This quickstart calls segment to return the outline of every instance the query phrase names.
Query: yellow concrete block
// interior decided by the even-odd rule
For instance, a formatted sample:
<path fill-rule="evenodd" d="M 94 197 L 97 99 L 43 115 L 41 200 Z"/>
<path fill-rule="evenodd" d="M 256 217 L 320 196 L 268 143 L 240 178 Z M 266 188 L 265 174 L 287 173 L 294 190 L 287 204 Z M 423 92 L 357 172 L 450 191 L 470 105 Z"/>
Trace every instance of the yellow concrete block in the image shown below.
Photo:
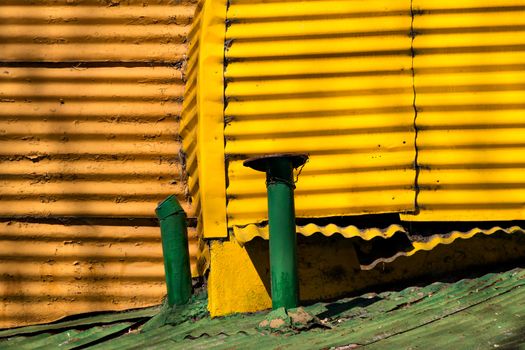
<path fill-rule="evenodd" d="M 209 297 L 208 308 L 212 317 L 243 312 L 252 312 L 266 309 L 271 307 L 271 299 L 269 290 L 267 290 L 259 273 L 254 264 L 254 260 L 259 260 L 251 258 L 246 249 L 233 240 L 224 242 L 218 241 L 212 241 L 210 252 L 211 253 L 210 262 L 213 267 L 210 271 L 208 283 L 208 293 Z"/>

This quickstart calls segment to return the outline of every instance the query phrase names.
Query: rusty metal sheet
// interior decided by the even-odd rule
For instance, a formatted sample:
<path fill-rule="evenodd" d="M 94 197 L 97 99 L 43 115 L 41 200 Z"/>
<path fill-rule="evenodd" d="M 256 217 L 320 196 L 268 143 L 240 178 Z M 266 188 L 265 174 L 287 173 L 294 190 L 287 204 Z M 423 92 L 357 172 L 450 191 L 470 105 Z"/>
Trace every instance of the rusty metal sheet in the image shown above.
<path fill-rule="evenodd" d="M 419 193 L 417 199 L 419 215 L 404 215 L 402 219 L 426 221 L 440 220 L 449 221 L 521 220 L 525 218 L 525 183 L 523 176 L 525 169 L 525 70 L 524 63 L 525 30 L 525 10 L 521 1 L 507 1 L 495 3 L 471 1 L 456 1 L 436 2 L 417 0 L 413 5 L 418 10 L 414 18 L 415 37 L 414 42 L 415 102 L 419 111 L 416 119 L 419 174 L 418 179 Z"/>
<path fill-rule="evenodd" d="M 385 228 L 374 227 L 366 228 L 360 228 L 353 225 L 347 226 L 339 226 L 334 224 L 322 225 L 318 225 L 312 223 L 296 227 L 296 232 L 305 236 L 309 236 L 318 233 L 328 237 L 337 234 L 339 234 L 346 238 L 358 237 L 366 240 L 370 240 L 374 238 L 380 238 L 387 239 L 392 237 L 397 233 L 408 233 L 401 225 L 395 224 L 390 225 Z M 242 227 L 234 226 L 233 231 L 236 241 L 242 244 L 250 241 L 257 236 L 267 240 L 269 239 L 269 231 L 268 226 L 261 226 L 252 224 Z"/>
<path fill-rule="evenodd" d="M 414 116 L 410 42 L 410 1 L 373 1 L 364 3 L 352 1 L 249 1 L 231 1 L 227 14 L 226 49 L 225 130 L 226 146 L 225 151 L 228 164 L 227 213 L 229 226 L 240 226 L 266 220 L 266 201 L 264 176 L 242 166 L 242 160 L 248 157 L 270 153 L 301 152 L 310 154 L 310 159 L 299 176 L 296 193 L 296 211 L 298 217 L 322 217 L 338 215 L 410 211 L 414 209 Z"/>

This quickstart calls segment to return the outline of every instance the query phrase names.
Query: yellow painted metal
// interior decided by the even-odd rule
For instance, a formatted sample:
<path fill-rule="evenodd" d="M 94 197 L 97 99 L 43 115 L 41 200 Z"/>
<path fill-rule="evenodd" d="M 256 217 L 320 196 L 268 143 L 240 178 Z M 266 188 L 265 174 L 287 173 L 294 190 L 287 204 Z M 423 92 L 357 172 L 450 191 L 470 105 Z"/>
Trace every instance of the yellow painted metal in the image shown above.
<path fill-rule="evenodd" d="M 374 1 L 363 3 L 352 1 L 319 1 L 297 2 L 231 1 L 226 18 L 231 22 L 226 31 L 226 98 L 225 119 L 226 153 L 228 161 L 228 224 L 235 227 L 266 220 L 266 201 L 263 175 L 251 172 L 242 167 L 242 160 L 250 156 L 284 152 L 310 153 L 310 160 L 301 173 L 296 192 L 296 209 L 298 217 L 316 217 L 388 212 L 405 212 L 414 210 L 414 118 L 410 44 L 410 1 Z"/>
<path fill-rule="evenodd" d="M 193 1 L 179 1 L 176 6 L 170 0 L 110 2 L 100 1 L 11 0 L 0 3 L 1 42 L 0 61 L 0 238 L 0 328 L 49 321 L 75 313 L 126 309 L 160 303 L 165 292 L 159 228 L 156 223 L 154 210 L 158 202 L 171 194 L 176 194 L 190 217 L 194 217 L 194 207 L 187 199 L 188 189 L 182 174 L 178 116 L 181 112 L 184 86 L 183 70 L 179 65 L 188 49 L 184 42 L 195 7 Z M 190 249 L 193 275 L 198 276 L 206 269 L 208 248 L 191 228 Z"/>
<path fill-rule="evenodd" d="M 226 196 L 225 190 L 226 184 L 224 162 L 224 110 L 224 36 L 226 25 L 225 21 L 227 1 L 219 1 L 201 1 L 197 7 L 196 20 L 189 35 L 190 49 L 190 58 L 187 66 L 189 87 L 186 91 L 184 107 L 182 115 L 183 121 L 182 133 L 184 149 L 188 160 L 187 167 L 191 179 L 190 184 L 191 193 L 196 204 L 197 215 L 201 223 L 202 233 L 205 238 L 227 237 L 226 214 L 225 210 Z"/>
<path fill-rule="evenodd" d="M 88 3 L 63 1 L 59 2 L 49 0 L 32 3 L 22 0 L 10 1 L 0 5 L 0 21 L 3 29 L 0 38 L 2 45 L 1 60 L 5 62 L 51 61 L 55 62 L 72 61 L 76 62 L 91 61 L 162 61 L 177 62 L 187 52 L 183 44 L 194 8 L 190 1 L 182 1 L 176 6 L 165 0 L 159 1 L 146 7 L 142 1 L 118 2 L 118 6 L 107 6 L 107 2 L 100 1 Z"/>
<path fill-rule="evenodd" d="M 158 304 L 166 294 L 159 228 L 155 226 L 128 226 L 124 221 L 118 225 L 93 224 L 89 225 L 72 225 L 33 223 L 11 221 L 0 223 L 0 296 L 2 300 L 2 306 L 0 310 L 0 327 L 10 327 L 18 325 L 47 322 L 76 313 L 91 312 L 98 310 L 121 310 Z M 189 236 L 192 272 L 196 275 L 206 262 L 195 229 L 190 229 Z"/>
<path fill-rule="evenodd" d="M 506 1 L 497 3 L 465 1 L 434 2 L 418 0 L 413 5 L 423 13 L 415 16 L 414 25 L 417 34 L 414 40 L 415 57 L 414 62 L 418 136 L 417 140 L 418 160 L 421 170 L 418 177 L 419 193 L 417 201 L 420 210 L 418 215 L 403 215 L 403 219 L 425 221 L 443 220 L 448 221 L 520 220 L 525 218 L 525 183 L 523 179 L 525 168 L 525 117 L 525 74 L 523 45 L 525 41 L 523 4 L 518 1 Z"/>
<path fill-rule="evenodd" d="M 188 193 L 191 197 L 195 215 L 198 221 L 199 233 L 202 237 L 202 212 L 199 188 L 199 181 L 197 160 L 198 146 L 198 134 L 197 130 L 198 120 L 198 105 L 197 101 L 198 79 L 199 45 L 199 37 L 204 1 L 199 1 L 195 10 L 193 22 L 187 38 L 188 42 L 188 58 L 185 62 L 185 78 L 186 82 L 183 102 L 181 114 L 180 133 L 182 140 L 182 148 L 185 160 L 185 165 L 184 169 L 188 179 Z"/>
<path fill-rule="evenodd" d="M 365 240 L 369 240 L 380 237 L 385 239 L 390 238 L 395 234 L 400 232 L 407 233 L 401 225 L 393 224 L 383 229 L 381 228 L 367 228 L 361 229 L 355 226 L 349 226 L 343 227 L 333 224 L 322 226 L 311 223 L 303 226 L 297 226 L 296 232 L 305 236 L 311 236 L 316 233 L 320 233 L 328 237 L 335 234 L 339 234 L 346 238 L 360 237 Z M 254 237 L 260 237 L 267 240 L 269 239 L 269 233 L 268 226 L 263 226 L 263 227 L 253 224 L 242 227 L 235 226 L 233 229 L 235 240 L 241 244 L 251 241 Z"/>
<path fill-rule="evenodd" d="M 413 249 L 407 252 L 400 252 L 389 258 L 381 258 L 368 265 L 361 265 L 362 270 L 371 270 L 381 263 L 391 263 L 400 257 L 409 257 L 421 251 L 431 251 L 439 245 L 448 245 L 459 239 L 469 239 L 477 235 L 483 235 L 488 236 L 493 234 L 502 232 L 508 234 L 525 234 L 525 229 L 518 226 L 514 226 L 506 229 L 497 226 L 489 229 L 474 228 L 465 232 L 453 231 L 445 235 L 434 235 L 424 241 L 412 241 Z"/>
<path fill-rule="evenodd" d="M 2 104 L 0 109 L 1 161 L 0 195 L 2 199 L 2 216 L 15 216 L 19 215 L 153 217 L 155 204 L 171 193 L 178 193 L 186 211 L 192 214 L 192 208 L 184 199 L 185 185 L 181 178 L 181 169 L 178 159 L 179 144 L 172 138 L 177 132 L 177 122 L 171 113 L 181 109 L 178 99 L 182 94 L 182 81 L 180 71 L 165 67 L 149 68 L 91 68 L 87 69 L 30 67 L 32 68 L 1 68 L 0 85 Z"/>

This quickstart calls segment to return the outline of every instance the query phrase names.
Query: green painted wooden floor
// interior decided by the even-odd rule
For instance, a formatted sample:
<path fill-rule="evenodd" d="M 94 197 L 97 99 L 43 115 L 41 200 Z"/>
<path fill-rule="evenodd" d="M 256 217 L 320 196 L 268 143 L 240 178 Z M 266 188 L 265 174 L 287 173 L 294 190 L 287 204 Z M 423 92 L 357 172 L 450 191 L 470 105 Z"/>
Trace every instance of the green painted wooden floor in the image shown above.
<path fill-rule="evenodd" d="M 163 307 L 86 317 L 72 321 L 0 331 L 0 349 L 70 349 L 81 348 L 104 349 L 336 349 L 352 349 L 358 347 L 373 349 L 506 349 L 525 348 L 525 269 L 515 269 L 500 273 L 495 273 L 451 283 L 435 283 L 421 287 L 412 287 L 399 291 L 367 294 L 330 303 L 318 303 L 304 308 L 308 313 L 317 317 L 319 321 L 301 329 L 292 327 L 281 333 L 261 331 L 259 323 L 270 316 L 268 312 L 211 319 L 207 316 L 205 295 L 196 296 L 190 306 L 173 310 Z"/>

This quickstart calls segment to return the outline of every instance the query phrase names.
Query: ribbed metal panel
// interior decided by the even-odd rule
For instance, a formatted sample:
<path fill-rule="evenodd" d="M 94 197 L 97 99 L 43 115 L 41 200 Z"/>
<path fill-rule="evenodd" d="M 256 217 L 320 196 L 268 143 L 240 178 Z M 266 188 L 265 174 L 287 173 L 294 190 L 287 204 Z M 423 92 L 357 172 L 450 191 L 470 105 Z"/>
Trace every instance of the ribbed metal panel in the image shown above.
<path fill-rule="evenodd" d="M 2 105 L 0 112 L 0 144 L 2 164 L 0 179 L 0 196 L 3 206 L 1 216 L 35 215 L 42 216 L 109 216 L 152 217 L 157 202 L 172 193 L 178 193 L 186 211 L 192 211 L 184 197 L 185 184 L 180 177 L 180 164 L 178 158 L 177 125 L 176 116 L 180 110 L 180 98 L 183 89 L 180 70 L 164 67 L 150 68 L 104 68 L 82 69 L 3 68 L 0 78 Z"/>
<path fill-rule="evenodd" d="M 2 45 L 1 60 L 12 62 L 55 61 L 163 61 L 178 62 L 186 52 L 183 42 L 188 30 L 194 8 L 188 0 L 175 2 L 166 0 L 147 1 L 93 0 L 88 1 L 76 0 L 43 0 L 35 1 L 13 0 L 3 2 L 0 6 L 0 22 L 3 29 L 0 38 Z"/>
<path fill-rule="evenodd" d="M 187 199 L 187 185 L 183 175 L 180 155 L 179 124 L 184 86 L 182 60 L 187 48 L 184 42 L 195 6 L 189 1 L 95 1 L 10 1 L 0 3 L 1 42 L 0 61 L 0 213 L 2 219 L 0 238 L 1 296 L 0 327 L 48 321 L 75 313 L 137 307 L 159 303 L 165 294 L 160 234 L 154 211 L 158 202 L 170 194 L 176 194 L 191 218 L 194 210 Z M 195 277 L 205 269 L 206 248 L 192 227 L 190 236 L 192 271 Z"/>
<path fill-rule="evenodd" d="M 381 263 L 390 263 L 401 257 L 409 257 L 421 251 L 428 251 L 433 249 L 440 245 L 449 245 L 460 239 L 469 239 L 475 236 L 481 236 L 482 234 L 486 236 L 492 235 L 498 233 L 504 233 L 509 235 L 514 234 L 516 235 L 525 233 L 525 229 L 519 226 L 514 226 L 506 228 L 496 226 L 488 229 L 485 229 L 476 227 L 466 231 L 454 231 L 444 234 L 438 234 L 422 239 L 421 238 L 412 240 L 413 249 L 407 252 L 397 252 L 394 256 L 387 258 L 380 258 L 367 265 L 361 265 L 361 269 L 366 270 L 371 270 Z"/>
<path fill-rule="evenodd" d="M 193 23 L 188 35 L 188 59 L 186 63 L 186 86 L 182 114 L 181 130 L 182 142 L 186 163 L 185 169 L 189 177 L 189 188 L 198 221 L 197 228 L 201 236 L 205 238 L 222 238 L 227 237 L 226 215 L 225 208 L 226 198 L 225 185 L 226 181 L 224 155 L 224 119 L 223 115 L 224 107 L 224 37 L 226 25 L 225 19 L 227 4 L 226 0 L 209 1 L 201 0 L 197 5 Z"/>
<path fill-rule="evenodd" d="M 200 202 L 199 182 L 197 158 L 198 150 L 198 132 L 197 130 L 199 113 L 197 100 L 198 82 L 199 42 L 199 36 L 202 23 L 202 12 L 205 1 L 200 1 L 197 5 L 194 16 L 193 22 L 187 38 L 188 46 L 188 59 L 185 63 L 185 89 L 181 115 L 180 132 L 182 139 L 182 148 L 185 161 L 185 165 L 184 169 L 188 179 L 188 191 L 191 196 L 195 215 L 200 223 L 202 220 L 202 212 Z"/>
<path fill-rule="evenodd" d="M 110 309 L 119 310 L 149 305 L 158 304 L 166 293 L 159 230 L 157 226 L 128 226 L 124 221 L 120 224 L 104 225 L 100 224 L 78 225 L 47 224 L 12 222 L 0 223 L 0 297 L 2 301 L 0 312 L 0 327 L 45 322 L 72 314 Z M 190 250 L 192 266 L 195 272 L 201 256 L 195 229 L 190 229 Z"/>
<path fill-rule="evenodd" d="M 267 211 L 264 176 L 242 166 L 242 160 L 256 155 L 286 152 L 305 152 L 311 155 L 299 178 L 296 193 L 296 212 L 299 217 L 312 217 L 410 211 L 414 209 L 414 117 L 410 41 L 410 1 L 245 1 L 230 1 L 227 15 L 226 82 L 225 136 L 228 165 L 228 225 L 243 225 L 265 220 Z"/>
<path fill-rule="evenodd" d="M 416 10 L 414 21 L 415 37 L 413 44 L 415 52 L 414 61 L 418 135 L 417 139 L 418 163 L 421 169 L 418 177 L 419 193 L 417 200 L 420 212 L 417 216 L 404 216 L 409 220 L 514 220 L 525 219 L 525 90 L 525 4 L 521 1 L 503 1 L 495 3 L 486 1 L 451 1 L 437 2 L 418 0 L 413 2 Z"/>

